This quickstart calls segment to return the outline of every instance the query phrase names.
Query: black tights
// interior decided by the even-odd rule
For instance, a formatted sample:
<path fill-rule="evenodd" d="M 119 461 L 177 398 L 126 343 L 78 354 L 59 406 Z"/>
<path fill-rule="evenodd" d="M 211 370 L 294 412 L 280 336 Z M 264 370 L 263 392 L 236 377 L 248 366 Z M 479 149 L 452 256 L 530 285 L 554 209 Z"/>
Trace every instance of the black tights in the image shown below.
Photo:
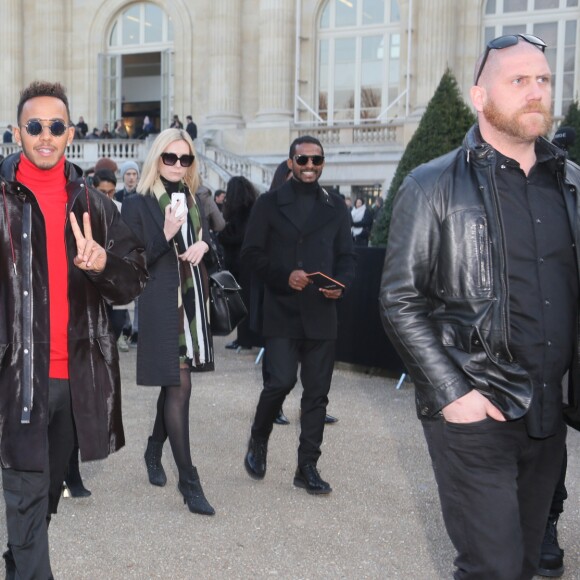
<path fill-rule="evenodd" d="M 193 469 L 190 449 L 189 430 L 189 407 L 191 392 L 191 374 L 189 368 L 180 368 L 180 386 L 162 386 L 157 404 L 157 412 L 152 435 L 153 441 L 164 442 L 168 437 L 169 439 L 175 462 L 177 466 L 180 480 L 187 481 Z"/>

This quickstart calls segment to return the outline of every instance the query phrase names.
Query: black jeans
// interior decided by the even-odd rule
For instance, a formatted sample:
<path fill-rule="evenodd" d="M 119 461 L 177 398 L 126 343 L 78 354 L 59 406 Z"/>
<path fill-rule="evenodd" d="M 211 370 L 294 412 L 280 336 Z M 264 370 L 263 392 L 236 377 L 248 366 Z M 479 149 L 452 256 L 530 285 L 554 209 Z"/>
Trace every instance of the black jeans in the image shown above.
<path fill-rule="evenodd" d="M 541 542 L 543 537 L 551 501 L 560 472 L 566 433 L 566 427 L 563 422 L 557 434 L 545 439 L 533 439 L 528 436 L 524 421 L 498 422 L 488 418 L 479 422 L 468 424 L 447 423 L 441 418 L 422 422 L 436 478 L 446 529 L 457 551 L 455 578 L 475 580 L 526 580 L 533 577 L 539 563 Z"/>
<path fill-rule="evenodd" d="M 567 490 L 565 484 L 567 469 L 567 449 L 565 445 L 564 449 L 563 460 L 559 478 L 554 494 L 550 510 L 550 515 L 557 516 L 561 514 L 564 510 L 564 502 L 568 497 Z"/>
<path fill-rule="evenodd" d="M 264 373 L 264 386 L 260 396 L 252 429 L 252 436 L 257 439 L 268 440 L 273 427 L 273 422 L 287 395 L 297 382 L 298 366 L 301 362 L 300 376 L 303 388 L 301 403 L 301 430 L 298 454 L 298 465 L 316 464 L 321 453 L 320 448 L 323 439 L 324 423 L 334 364 L 335 348 L 335 340 L 315 340 L 266 337 L 265 342 Z"/>
<path fill-rule="evenodd" d="M 46 580 L 52 577 L 49 555 L 48 534 L 48 525 L 51 513 L 56 513 L 69 460 L 74 444 L 74 433 L 69 380 L 49 379 L 49 419 L 47 435 L 47 449 L 48 453 L 46 470 L 40 472 L 22 471 L 11 469 L 2 469 L 3 488 L 6 507 L 6 517 L 9 553 L 7 560 L 13 559 L 16 569 L 16 575 L 12 576 L 7 572 L 7 578 L 15 577 L 19 580 Z"/>

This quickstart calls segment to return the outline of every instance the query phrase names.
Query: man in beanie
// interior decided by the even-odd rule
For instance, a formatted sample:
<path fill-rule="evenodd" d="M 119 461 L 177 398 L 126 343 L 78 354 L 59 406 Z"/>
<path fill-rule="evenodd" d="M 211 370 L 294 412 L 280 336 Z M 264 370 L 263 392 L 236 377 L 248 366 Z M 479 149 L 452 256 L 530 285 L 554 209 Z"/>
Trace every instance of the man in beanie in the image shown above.
<path fill-rule="evenodd" d="M 115 199 L 121 203 L 122 203 L 125 197 L 136 194 L 136 188 L 139 177 L 139 167 L 137 163 L 133 161 L 127 161 L 120 165 L 120 172 L 124 185 L 123 189 L 116 192 Z"/>

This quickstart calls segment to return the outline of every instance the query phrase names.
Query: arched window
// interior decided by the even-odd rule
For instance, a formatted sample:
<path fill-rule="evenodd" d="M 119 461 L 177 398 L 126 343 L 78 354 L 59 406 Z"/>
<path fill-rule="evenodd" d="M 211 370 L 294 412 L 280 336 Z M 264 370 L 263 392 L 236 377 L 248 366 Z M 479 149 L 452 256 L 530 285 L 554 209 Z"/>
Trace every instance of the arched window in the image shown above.
<path fill-rule="evenodd" d="M 158 6 L 148 2 L 138 4 L 134 4 L 130 6 L 119 15 L 113 25 L 109 37 L 109 47 L 113 49 L 135 47 L 142 45 L 173 43 L 173 24 L 167 14 Z"/>
<path fill-rule="evenodd" d="M 328 0 L 321 13 L 318 30 L 318 115 L 330 125 L 337 123 L 379 122 L 384 118 L 389 104 L 395 101 L 399 93 L 400 46 L 401 41 L 399 8 L 397 0 Z"/>
<path fill-rule="evenodd" d="M 578 20 L 580 16 L 579 0 L 488 0 L 485 7 L 484 23 L 484 43 L 498 36 L 509 34 L 526 33 L 533 34 L 543 39 L 548 45 L 545 52 L 553 74 L 553 94 L 554 114 L 557 118 L 565 115 L 572 101 L 578 98 L 578 89 L 577 72 L 579 68 L 579 31 Z"/>
<path fill-rule="evenodd" d="M 174 29 L 171 19 L 160 7 L 150 2 L 142 2 L 137 4 L 132 4 L 119 13 L 107 32 L 107 53 L 100 55 L 100 75 L 99 84 L 101 96 L 99 114 L 99 121 L 114 126 L 115 120 L 122 119 L 130 136 L 140 136 L 143 120 L 147 115 L 157 129 L 169 126 L 169 119 L 172 111 L 173 95 L 173 51 Z"/>

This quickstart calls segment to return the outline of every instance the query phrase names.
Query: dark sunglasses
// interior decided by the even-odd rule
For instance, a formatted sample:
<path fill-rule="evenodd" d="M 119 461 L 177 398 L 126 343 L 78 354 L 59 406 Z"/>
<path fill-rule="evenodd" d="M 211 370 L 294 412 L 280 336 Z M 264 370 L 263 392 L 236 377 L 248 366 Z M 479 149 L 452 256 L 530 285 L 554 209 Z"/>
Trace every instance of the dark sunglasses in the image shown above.
<path fill-rule="evenodd" d="M 48 127 L 51 134 L 56 137 L 62 136 L 66 132 L 68 125 L 64 121 L 57 119 L 50 120 L 42 119 L 30 119 L 25 126 L 27 133 L 32 136 L 37 136 L 41 134 L 44 127 Z M 41 121 L 49 121 L 49 125 L 43 125 Z"/>
<path fill-rule="evenodd" d="M 295 162 L 300 166 L 306 166 L 309 160 L 311 160 L 314 166 L 320 166 L 324 163 L 325 157 L 321 155 L 311 155 L 313 156 L 305 155 L 298 155 L 294 156 Z"/>
<path fill-rule="evenodd" d="M 475 85 L 477 85 L 491 50 L 494 49 L 502 49 L 517 45 L 520 38 L 535 46 L 543 52 L 547 46 L 543 40 L 533 35 L 525 34 L 518 34 L 514 35 L 507 35 L 496 38 L 492 40 L 488 43 L 477 74 L 475 80 Z"/>
<path fill-rule="evenodd" d="M 168 166 L 173 166 L 179 161 L 182 167 L 188 167 L 192 165 L 195 159 L 195 156 L 190 154 L 185 154 L 179 157 L 175 153 L 171 153 L 163 152 L 160 156 L 164 164 Z"/>

